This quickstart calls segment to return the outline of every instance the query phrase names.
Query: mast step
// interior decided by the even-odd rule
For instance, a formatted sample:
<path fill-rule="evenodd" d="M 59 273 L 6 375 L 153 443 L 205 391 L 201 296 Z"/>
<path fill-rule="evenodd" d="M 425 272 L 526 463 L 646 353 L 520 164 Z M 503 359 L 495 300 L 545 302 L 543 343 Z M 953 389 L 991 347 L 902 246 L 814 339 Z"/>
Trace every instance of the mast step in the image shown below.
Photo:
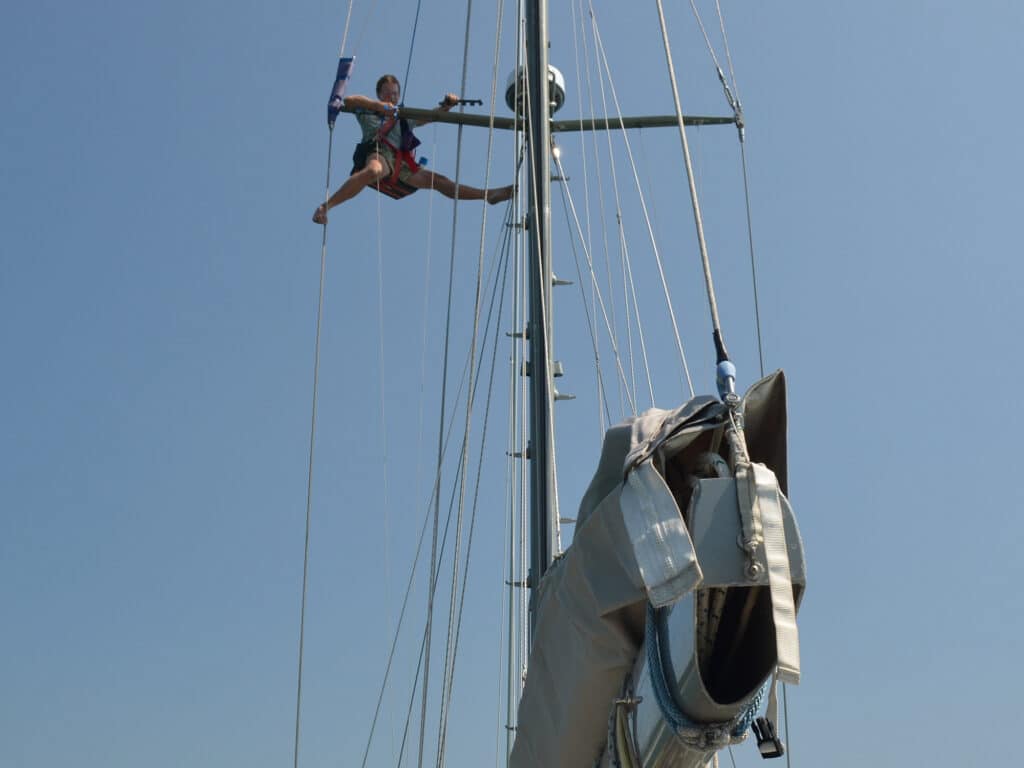
<path fill-rule="evenodd" d="M 564 376 L 564 368 L 561 361 L 553 360 L 550 365 L 551 375 L 555 378 Z M 525 376 L 532 376 L 532 367 L 530 361 L 523 361 L 520 371 L 520 375 Z"/>

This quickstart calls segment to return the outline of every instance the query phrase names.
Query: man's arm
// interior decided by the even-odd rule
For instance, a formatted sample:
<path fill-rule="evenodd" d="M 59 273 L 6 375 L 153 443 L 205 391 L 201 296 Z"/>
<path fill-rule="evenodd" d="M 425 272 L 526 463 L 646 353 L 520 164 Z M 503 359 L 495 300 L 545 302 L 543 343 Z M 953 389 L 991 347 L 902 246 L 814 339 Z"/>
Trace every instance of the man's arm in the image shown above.
<path fill-rule="evenodd" d="M 447 93 L 443 99 L 439 104 L 437 108 L 439 111 L 448 112 L 458 103 L 458 97 L 452 93 Z M 427 119 L 423 119 L 418 121 L 417 125 L 422 126 L 434 121 Z"/>
<path fill-rule="evenodd" d="M 389 103 L 361 95 L 356 94 L 345 97 L 344 103 L 347 108 L 359 109 L 371 112 L 382 113 L 387 113 L 395 108 Z"/>

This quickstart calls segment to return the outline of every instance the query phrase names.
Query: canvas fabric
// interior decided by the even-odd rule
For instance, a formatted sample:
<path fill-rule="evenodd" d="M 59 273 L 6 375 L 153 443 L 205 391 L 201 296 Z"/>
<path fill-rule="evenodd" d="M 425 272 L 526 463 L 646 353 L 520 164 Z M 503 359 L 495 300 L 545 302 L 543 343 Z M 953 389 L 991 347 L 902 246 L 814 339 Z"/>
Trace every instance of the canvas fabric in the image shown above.
<path fill-rule="evenodd" d="M 662 466 L 665 457 L 687 449 L 697 438 L 721 427 L 728 413 L 717 399 L 702 395 L 671 411 L 653 409 L 609 429 L 605 438 L 598 467 L 580 505 L 573 543 L 545 574 L 538 590 L 533 638 L 526 681 L 519 708 L 516 737 L 510 764 L 514 768 L 592 768 L 605 746 L 612 701 L 620 695 L 643 641 L 647 601 L 668 605 L 699 582 L 699 571 L 686 528 L 669 520 L 669 512 L 681 518 L 668 483 L 652 476 L 651 469 Z M 753 385 L 742 402 L 750 460 L 764 463 L 774 471 L 784 493 L 786 488 L 786 414 L 784 373 L 778 371 Z M 659 551 L 668 559 L 657 563 Z"/>

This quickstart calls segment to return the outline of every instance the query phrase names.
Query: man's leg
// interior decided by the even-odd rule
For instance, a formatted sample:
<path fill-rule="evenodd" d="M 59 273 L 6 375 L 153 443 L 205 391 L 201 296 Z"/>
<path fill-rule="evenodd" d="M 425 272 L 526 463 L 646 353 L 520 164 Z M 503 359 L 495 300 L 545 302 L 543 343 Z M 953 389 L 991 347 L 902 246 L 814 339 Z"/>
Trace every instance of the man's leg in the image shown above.
<path fill-rule="evenodd" d="M 327 201 L 326 207 L 322 204 L 314 211 L 313 222 L 323 225 L 327 220 L 327 211 L 336 206 L 353 198 L 367 186 L 375 183 L 385 175 L 386 171 L 385 166 L 377 154 L 370 156 L 365 167 L 350 176 Z"/>
<path fill-rule="evenodd" d="M 407 179 L 409 184 L 419 189 L 433 188 L 450 199 L 475 200 L 485 200 L 489 203 L 493 204 L 507 200 L 512 196 L 513 187 L 509 186 L 485 190 L 463 184 L 456 185 L 453 181 L 442 175 L 421 168 L 421 169 Z"/>

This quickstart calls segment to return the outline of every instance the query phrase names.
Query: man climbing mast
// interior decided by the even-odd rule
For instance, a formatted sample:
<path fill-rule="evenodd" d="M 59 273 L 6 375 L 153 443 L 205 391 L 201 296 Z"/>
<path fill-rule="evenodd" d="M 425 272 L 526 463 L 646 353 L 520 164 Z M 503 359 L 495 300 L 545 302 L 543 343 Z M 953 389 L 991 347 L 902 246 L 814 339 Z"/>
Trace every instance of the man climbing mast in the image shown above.
<path fill-rule="evenodd" d="M 362 129 L 362 139 L 353 156 L 354 166 L 350 176 L 325 204 L 318 206 L 313 215 L 314 223 L 325 224 L 330 209 L 354 197 L 367 186 L 374 185 L 382 192 L 396 198 L 402 197 L 419 189 L 434 189 L 451 199 L 482 200 L 495 204 L 509 199 L 513 193 L 513 186 L 485 190 L 463 184 L 457 185 L 445 176 L 423 169 L 411 154 L 419 142 L 412 133 L 412 128 L 430 122 L 426 120 L 418 122 L 397 117 L 397 107 L 400 96 L 400 83 L 394 75 L 383 75 L 376 85 L 377 100 L 359 94 L 344 98 L 345 106 L 359 110 L 354 114 Z M 458 97 L 449 92 L 439 106 L 440 111 L 449 111 L 458 101 Z"/>

